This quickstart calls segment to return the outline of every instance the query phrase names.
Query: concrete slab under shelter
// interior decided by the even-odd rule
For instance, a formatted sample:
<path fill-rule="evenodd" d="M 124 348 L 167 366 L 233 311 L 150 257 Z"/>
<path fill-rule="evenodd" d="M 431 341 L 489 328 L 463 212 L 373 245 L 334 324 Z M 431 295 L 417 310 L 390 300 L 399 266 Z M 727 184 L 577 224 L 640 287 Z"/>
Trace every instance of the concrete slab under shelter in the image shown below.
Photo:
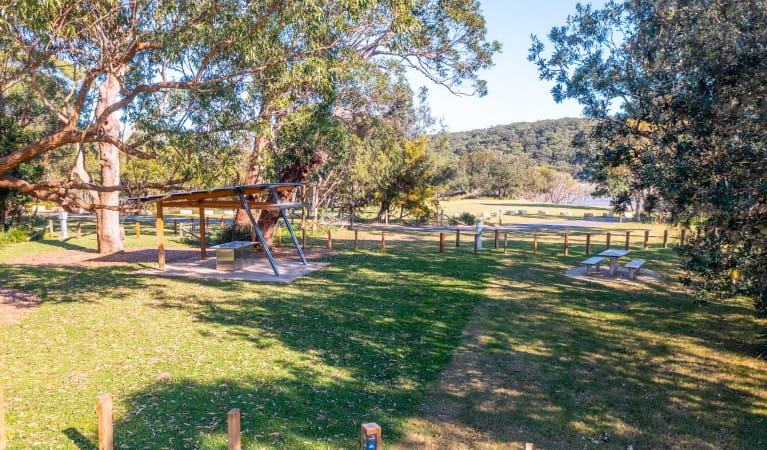
<path fill-rule="evenodd" d="M 156 268 L 142 269 L 135 273 L 162 276 L 209 279 L 251 281 L 260 282 L 291 282 L 300 277 L 311 273 L 328 265 L 328 263 L 310 262 L 305 266 L 299 261 L 277 261 L 280 277 L 275 275 L 269 263 L 265 259 L 259 260 L 244 268 L 225 272 L 216 270 L 216 261 L 214 257 L 205 260 L 181 262 L 166 264 L 164 272 Z"/>

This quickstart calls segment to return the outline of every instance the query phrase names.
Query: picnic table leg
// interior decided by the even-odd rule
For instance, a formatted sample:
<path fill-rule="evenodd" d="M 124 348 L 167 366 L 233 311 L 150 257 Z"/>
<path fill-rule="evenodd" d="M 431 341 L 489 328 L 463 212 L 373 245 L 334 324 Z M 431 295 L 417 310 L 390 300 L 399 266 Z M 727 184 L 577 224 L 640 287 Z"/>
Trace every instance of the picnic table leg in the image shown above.
<path fill-rule="evenodd" d="M 617 271 L 618 262 L 618 258 L 616 257 L 610 257 L 610 268 L 609 272 L 611 276 L 614 276 L 616 271 Z"/>

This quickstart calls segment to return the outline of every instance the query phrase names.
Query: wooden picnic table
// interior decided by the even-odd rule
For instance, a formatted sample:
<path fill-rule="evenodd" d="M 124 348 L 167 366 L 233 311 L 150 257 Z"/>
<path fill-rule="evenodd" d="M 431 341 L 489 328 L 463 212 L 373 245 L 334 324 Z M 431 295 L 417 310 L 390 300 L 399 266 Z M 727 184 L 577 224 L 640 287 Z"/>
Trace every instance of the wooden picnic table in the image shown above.
<path fill-rule="evenodd" d="M 608 257 L 610 261 L 609 274 L 611 276 L 613 276 L 617 270 L 618 266 L 618 260 L 622 257 L 630 253 L 630 250 L 609 249 L 599 253 L 599 256 Z"/>

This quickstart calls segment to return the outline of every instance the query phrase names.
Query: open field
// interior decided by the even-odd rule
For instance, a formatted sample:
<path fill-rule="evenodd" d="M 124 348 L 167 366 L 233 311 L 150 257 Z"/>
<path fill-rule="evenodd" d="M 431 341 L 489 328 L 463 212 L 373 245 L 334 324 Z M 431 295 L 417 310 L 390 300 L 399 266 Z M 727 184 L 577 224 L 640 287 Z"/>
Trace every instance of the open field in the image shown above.
<path fill-rule="evenodd" d="M 678 274 L 673 250 L 660 248 L 661 227 L 654 226 L 649 249 L 643 252 L 640 233 L 632 231 L 631 256 L 648 260 L 648 267 L 667 276 L 666 283 L 617 288 L 569 279 L 562 272 L 584 258 L 583 229 L 571 236 L 570 256 L 563 256 L 562 229 L 541 231 L 538 253 L 532 254 L 532 229 L 509 234 L 509 255 L 496 248 L 474 254 L 466 232 L 458 249 L 449 233 L 446 253 L 438 253 L 438 233 L 387 234 L 386 253 L 379 252 L 380 233 L 360 231 L 360 251 L 353 252 L 352 231 L 333 229 L 332 265 L 288 285 L 160 278 L 132 273 L 152 263 L 83 266 L 19 266 L 2 262 L 47 251 L 55 264 L 56 251 L 95 248 L 94 237 L 18 244 L 0 248 L 0 284 L 37 294 L 44 304 L 19 325 L 0 326 L 0 382 L 6 383 L 10 448 L 91 448 L 96 440 L 94 401 L 103 391 L 114 394 L 116 442 L 132 448 L 220 448 L 225 444 L 225 412 L 234 407 L 242 409 L 245 448 L 355 448 L 359 423 L 372 421 L 382 424 L 386 443 L 408 448 L 514 448 L 527 440 L 546 448 L 759 448 L 767 444 L 767 362 L 753 357 L 749 343 L 765 321 L 754 318 L 752 307 L 740 300 L 701 306 L 693 304 L 673 281 Z M 153 227 L 144 227 L 138 240 L 127 224 L 127 248 L 154 247 Z M 592 252 L 602 251 L 605 230 L 597 229 L 592 245 Z M 171 248 L 189 248 L 167 229 Z M 318 249 L 327 243 L 319 232 L 307 242 Z M 615 229 L 613 246 L 623 246 L 622 229 Z M 484 245 L 492 247 L 492 234 L 488 234 Z"/>

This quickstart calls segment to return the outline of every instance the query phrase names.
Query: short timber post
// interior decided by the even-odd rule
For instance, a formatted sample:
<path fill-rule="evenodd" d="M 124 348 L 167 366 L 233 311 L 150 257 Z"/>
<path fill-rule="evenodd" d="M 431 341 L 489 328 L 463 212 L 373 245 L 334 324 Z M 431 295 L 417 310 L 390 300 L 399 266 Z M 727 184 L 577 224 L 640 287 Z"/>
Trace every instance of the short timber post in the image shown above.
<path fill-rule="evenodd" d="M 629 250 L 630 244 L 630 231 L 626 231 L 625 248 L 625 250 Z"/>
<path fill-rule="evenodd" d="M 223 214 L 220 218 L 219 223 L 219 227 L 222 228 L 223 228 L 225 224 L 224 218 Z"/>
<path fill-rule="evenodd" d="M 526 443 L 525 446 L 525 450 L 536 450 L 536 447 L 534 443 Z"/>
<path fill-rule="evenodd" d="M 496 248 L 496 250 L 499 246 L 499 230 L 495 229 L 497 230 L 494 230 L 494 248 Z"/>
<path fill-rule="evenodd" d="M 47 227 L 49 234 L 53 235 L 54 230 L 53 226 L 53 222 L 50 218 L 48 221 Z"/>
<path fill-rule="evenodd" d="M 665 249 L 667 248 L 668 240 L 668 229 L 664 230 L 662 247 Z"/>
<path fill-rule="evenodd" d="M 199 236 L 200 246 L 201 260 L 207 260 L 206 237 L 206 223 L 205 210 L 202 206 L 199 210 Z"/>
<path fill-rule="evenodd" d="M 76 236 L 77 238 L 81 238 L 82 237 L 81 222 L 78 221 L 76 224 Z"/>
<path fill-rule="evenodd" d="M 358 230 L 354 230 L 354 249 L 355 251 L 358 250 Z"/>
<path fill-rule="evenodd" d="M 178 235 L 179 232 L 178 221 L 179 220 L 175 219 L 173 221 L 173 230 L 174 234 Z"/>
<path fill-rule="evenodd" d="M 586 236 L 586 244 L 585 251 L 586 255 L 589 255 L 591 252 L 591 233 L 587 233 Z"/>
<path fill-rule="evenodd" d="M 608 232 L 606 234 L 606 249 L 610 249 L 611 245 L 611 234 L 612 233 Z"/>
<path fill-rule="evenodd" d="M 164 229 L 164 223 L 163 206 L 161 202 L 158 202 L 156 208 L 156 234 L 158 242 L 158 267 L 161 271 L 165 269 L 165 252 Z"/>
<path fill-rule="evenodd" d="M 277 240 L 277 248 L 281 248 L 282 240 L 282 231 L 280 227 L 279 226 L 276 228 Z"/>
<path fill-rule="evenodd" d="M 327 246 L 328 250 L 331 250 L 332 248 L 332 236 L 330 228 L 328 228 L 327 233 Z"/>
<path fill-rule="evenodd" d="M 474 238 L 474 253 L 476 254 L 480 245 L 480 243 L 479 242 L 481 238 L 481 234 L 477 233 L 475 233 Z"/>
<path fill-rule="evenodd" d="M 460 229 L 456 229 L 455 246 L 458 247 L 459 247 L 460 243 Z"/>
<path fill-rule="evenodd" d="M 113 410 L 112 403 L 112 398 L 111 394 L 104 394 L 98 397 L 97 404 L 98 432 L 98 446 L 99 450 L 113 450 L 114 445 L 113 436 L 113 421 L 112 414 Z"/>
<path fill-rule="evenodd" d="M 497 210 L 498 224 L 501 225 L 502 225 L 502 210 Z"/>
<path fill-rule="evenodd" d="M 684 228 L 682 228 L 680 238 L 679 245 L 683 246 L 684 244 L 685 246 L 686 236 L 686 229 Z"/>
<path fill-rule="evenodd" d="M 445 249 L 445 233 L 440 233 L 439 236 L 439 249 L 440 253 L 444 253 Z"/>
<path fill-rule="evenodd" d="M 533 245 L 533 253 L 536 254 L 537 254 L 538 250 L 538 233 L 534 234 Z"/>
<path fill-rule="evenodd" d="M 507 255 L 508 253 L 508 233 L 504 233 L 504 255 Z"/>
<path fill-rule="evenodd" d="M 302 229 L 302 242 L 301 247 L 302 245 L 302 250 L 306 249 L 306 229 Z"/>
<path fill-rule="evenodd" d="M 643 249 L 643 250 L 647 250 L 649 246 L 649 230 L 645 230 L 644 234 Z"/>
<path fill-rule="evenodd" d="M 564 235 L 564 256 L 569 256 L 569 244 L 568 235 L 566 232 Z"/>
<path fill-rule="evenodd" d="M 360 448 L 363 450 L 380 450 L 383 448 L 382 443 L 382 434 L 381 427 L 375 423 L 365 423 L 361 425 L 361 433 Z"/>
<path fill-rule="evenodd" d="M 383 231 L 381 231 L 381 251 L 384 252 L 386 247 L 385 244 L 385 232 Z"/>
<path fill-rule="evenodd" d="M 141 227 L 140 222 L 136 221 L 135 224 L 135 236 L 137 239 L 141 237 Z"/>
<path fill-rule="evenodd" d="M 7 445 L 6 431 L 5 426 L 5 417 L 4 394 L 4 385 L 0 382 L 0 449 L 5 449 Z"/>
<path fill-rule="evenodd" d="M 227 428 L 228 446 L 228 450 L 241 450 L 241 438 L 240 415 L 240 409 L 234 408 L 227 413 Z"/>

